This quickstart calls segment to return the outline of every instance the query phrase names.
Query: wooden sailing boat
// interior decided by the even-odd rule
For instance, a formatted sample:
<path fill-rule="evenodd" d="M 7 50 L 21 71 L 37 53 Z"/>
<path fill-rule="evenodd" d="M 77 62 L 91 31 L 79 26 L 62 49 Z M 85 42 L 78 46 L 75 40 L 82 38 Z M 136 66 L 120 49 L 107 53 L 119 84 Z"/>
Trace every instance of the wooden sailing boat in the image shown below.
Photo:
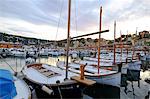
<path fill-rule="evenodd" d="M 80 91 L 77 85 L 78 85 L 76 81 L 72 80 L 70 80 L 70 77 L 78 75 L 77 74 L 72 72 L 68 72 L 68 65 L 66 65 L 66 70 L 63 70 L 55 66 L 51 66 L 46 64 L 40 63 L 36 63 L 34 64 L 30 64 L 24 67 L 22 71 L 25 76 L 26 83 L 27 81 L 39 94 L 36 95 L 42 95 L 42 96 L 40 96 L 38 97 L 45 98 L 51 97 L 56 98 L 69 98 L 74 97 L 72 98 L 77 98 L 81 97 Z M 69 43 L 70 25 L 70 18 L 71 4 L 71 0 L 68 0 L 69 4 L 68 17 L 68 27 L 67 44 L 68 42 L 67 51 L 67 55 L 68 57 Z M 68 58 L 67 56 L 66 63 L 68 63 Z M 45 94 L 43 95 L 42 94 Z"/>
<path fill-rule="evenodd" d="M 73 61 L 76 63 L 83 64 L 87 63 L 89 65 L 96 66 L 98 69 L 98 74 L 99 72 L 100 65 L 103 69 L 104 68 L 108 69 L 106 68 L 112 68 L 114 70 L 118 70 L 118 68 L 116 64 L 116 63 L 120 63 L 121 62 L 120 57 L 117 58 L 120 58 L 116 60 L 116 46 L 115 42 L 116 34 L 116 22 L 114 22 L 114 42 L 113 49 L 114 49 L 113 53 L 108 53 L 107 55 L 107 59 L 103 58 L 105 57 L 100 58 L 100 33 L 99 35 L 99 39 L 98 54 L 98 58 L 86 57 L 84 57 L 84 60 L 77 61 Z M 100 14 L 100 32 L 101 30 L 101 21 L 102 17 L 101 19 L 102 13 L 102 9 L 101 7 Z M 126 58 L 124 58 L 124 63 L 126 60 Z M 112 57 L 113 55 L 113 59 Z"/>
<path fill-rule="evenodd" d="M 98 61 L 98 65 L 99 65 L 98 68 L 97 68 L 93 66 L 89 66 L 89 65 L 85 67 L 85 77 L 96 81 L 98 83 L 111 85 L 120 87 L 118 86 L 120 86 L 121 74 L 121 73 L 116 72 L 118 71 L 112 71 L 108 70 L 100 69 L 100 65 Z M 58 67 L 64 70 L 66 67 L 67 72 L 68 70 L 70 71 L 77 74 L 80 74 L 80 64 L 72 63 L 68 63 L 68 60 L 67 63 L 60 61 L 58 61 L 57 64 Z M 101 17 L 100 20 L 100 31 L 99 33 L 103 32 L 101 30 Z M 100 15 L 102 15 L 102 6 L 100 10 Z M 100 57 L 99 56 L 98 60 L 99 62 L 100 61 Z M 100 52 L 100 47 L 99 49 L 99 54 Z M 69 42 L 67 45 L 68 47 Z M 99 36 L 100 38 L 100 35 Z M 100 42 L 99 43 L 100 45 Z"/>

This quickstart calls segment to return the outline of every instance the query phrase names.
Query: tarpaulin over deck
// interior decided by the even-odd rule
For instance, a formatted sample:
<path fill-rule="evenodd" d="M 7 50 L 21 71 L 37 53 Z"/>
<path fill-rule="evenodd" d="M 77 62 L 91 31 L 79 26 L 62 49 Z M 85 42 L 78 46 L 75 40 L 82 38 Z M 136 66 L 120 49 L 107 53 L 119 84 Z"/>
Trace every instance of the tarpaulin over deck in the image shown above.
<path fill-rule="evenodd" d="M 2 69 L 0 69 L 0 99 L 11 99 L 15 96 L 17 95 L 16 88 L 13 81 L 13 77 L 10 71 Z"/>

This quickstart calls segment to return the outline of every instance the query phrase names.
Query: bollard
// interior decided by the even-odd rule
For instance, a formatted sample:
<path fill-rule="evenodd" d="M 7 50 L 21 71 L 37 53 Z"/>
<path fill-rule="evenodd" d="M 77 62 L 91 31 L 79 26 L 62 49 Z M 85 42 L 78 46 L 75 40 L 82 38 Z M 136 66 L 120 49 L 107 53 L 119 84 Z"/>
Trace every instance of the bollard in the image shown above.
<path fill-rule="evenodd" d="M 82 63 L 80 66 L 80 71 L 81 71 L 80 75 L 80 79 L 83 80 L 84 80 L 84 67 L 85 67 Z"/>
<path fill-rule="evenodd" d="M 83 65 L 85 64 L 81 64 L 80 67 L 80 71 L 81 71 L 80 75 L 80 79 L 83 80 L 84 80 L 84 69 L 87 64 Z"/>

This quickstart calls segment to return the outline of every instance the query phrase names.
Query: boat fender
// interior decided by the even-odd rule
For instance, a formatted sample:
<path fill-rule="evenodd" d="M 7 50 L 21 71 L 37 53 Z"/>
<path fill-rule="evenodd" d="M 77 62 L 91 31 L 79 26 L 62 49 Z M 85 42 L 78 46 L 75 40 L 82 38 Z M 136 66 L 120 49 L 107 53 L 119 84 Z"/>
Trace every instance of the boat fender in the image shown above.
<path fill-rule="evenodd" d="M 50 95 L 54 92 L 52 91 L 54 90 L 50 89 L 44 85 L 43 85 L 41 89 Z"/>
<path fill-rule="evenodd" d="M 58 84 L 61 82 L 58 80 L 55 82 Z"/>

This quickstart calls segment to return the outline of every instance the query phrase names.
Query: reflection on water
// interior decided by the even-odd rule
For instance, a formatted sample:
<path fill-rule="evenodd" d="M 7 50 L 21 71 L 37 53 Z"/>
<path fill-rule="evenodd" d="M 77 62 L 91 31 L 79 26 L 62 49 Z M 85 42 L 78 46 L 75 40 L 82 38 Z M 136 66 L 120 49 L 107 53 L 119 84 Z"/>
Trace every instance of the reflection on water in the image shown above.
<path fill-rule="evenodd" d="M 16 58 L 12 57 L 14 58 L 8 58 L 0 59 L 0 69 L 7 69 L 11 71 L 12 73 L 14 69 L 14 71 L 15 71 L 19 72 L 19 70 L 20 72 L 23 67 L 24 65 L 25 67 L 25 58 Z M 51 65 L 56 66 L 56 61 L 57 63 L 58 59 L 61 61 L 66 61 L 66 57 L 64 56 L 60 56 L 58 57 L 42 57 L 37 59 L 36 62 L 39 63 L 45 63 Z M 69 63 L 71 59 L 69 56 Z M 13 69 L 12 71 L 11 67 L 10 69 L 10 65 Z"/>
<path fill-rule="evenodd" d="M 38 58 L 36 62 L 49 64 L 50 65 L 56 66 L 56 61 L 57 63 L 58 59 L 61 61 L 66 61 L 66 57 L 64 56 L 61 56 L 57 57 L 47 57 L 43 58 L 45 57 L 39 59 Z M 69 63 L 71 59 L 69 56 Z"/>
<path fill-rule="evenodd" d="M 144 72 L 141 71 L 140 75 L 142 80 L 144 80 L 148 78 L 149 80 L 150 78 L 150 71 L 148 70 Z"/>

